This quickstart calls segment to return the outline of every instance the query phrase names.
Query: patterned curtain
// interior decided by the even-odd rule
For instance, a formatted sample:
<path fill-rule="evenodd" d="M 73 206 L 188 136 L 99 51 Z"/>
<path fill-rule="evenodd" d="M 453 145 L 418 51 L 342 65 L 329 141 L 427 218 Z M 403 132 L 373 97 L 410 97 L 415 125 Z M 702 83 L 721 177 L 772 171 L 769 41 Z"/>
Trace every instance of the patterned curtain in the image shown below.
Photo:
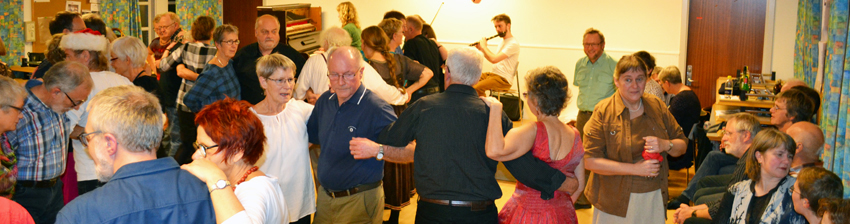
<path fill-rule="evenodd" d="M 3 0 L 0 6 L 0 38 L 5 46 L 7 52 L 5 56 L 0 56 L 0 60 L 10 66 L 19 65 L 21 64 L 21 58 L 25 56 L 24 42 L 25 38 L 23 18 L 23 0 Z"/>
<path fill-rule="evenodd" d="M 107 26 L 121 29 L 125 36 L 133 36 L 142 39 L 141 34 L 141 24 L 140 9 L 137 1 L 113 0 L 100 0 L 100 14 Z"/>
<path fill-rule="evenodd" d="M 850 74 L 850 70 L 844 70 L 850 67 L 850 54 L 847 54 L 847 44 L 850 40 L 848 34 L 848 17 L 850 17 L 850 0 L 832 0 L 829 10 L 828 30 L 829 40 L 827 44 L 827 50 L 825 61 L 825 67 L 821 125 L 825 135 L 825 143 L 823 157 L 824 167 L 836 173 L 842 178 L 844 185 L 844 198 L 850 198 L 850 137 L 846 134 L 850 126 L 850 111 Z"/>
<path fill-rule="evenodd" d="M 206 15 L 211 17 L 215 20 L 217 25 L 222 25 L 222 0 L 176 0 L 176 13 L 179 17 L 181 26 L 185 31 L 189 32 L 191 29 L 191 25 L 198 16 Z"/>
<path fill-rule="evenodd" d="M 821 26 L 822 4 L 821 0 L 799 0 L 796 39 L 794 58 L 794 77 L 805 82 L 810 86 L 814 86 L 816 80 L 818 57 L 818 43 L 821 37 Z"/>

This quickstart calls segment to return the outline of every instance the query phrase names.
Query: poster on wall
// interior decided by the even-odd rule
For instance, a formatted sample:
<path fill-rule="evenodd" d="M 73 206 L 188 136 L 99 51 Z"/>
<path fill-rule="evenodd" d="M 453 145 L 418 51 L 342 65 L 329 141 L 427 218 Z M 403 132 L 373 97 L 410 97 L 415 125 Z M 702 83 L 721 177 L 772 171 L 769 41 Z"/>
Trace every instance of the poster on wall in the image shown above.
<path fill-rule="evenodd" d="M 81 3 L 80 1 L 66 1 L 66 11 L 80 13 L 82 12 Z"/>

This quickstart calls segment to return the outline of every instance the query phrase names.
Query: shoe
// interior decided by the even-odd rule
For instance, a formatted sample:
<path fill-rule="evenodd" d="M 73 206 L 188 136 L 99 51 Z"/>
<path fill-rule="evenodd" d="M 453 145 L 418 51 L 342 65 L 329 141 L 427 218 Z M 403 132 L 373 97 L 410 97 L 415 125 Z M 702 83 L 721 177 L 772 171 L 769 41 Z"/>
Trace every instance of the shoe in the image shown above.
<path fill-rule="evenodd" d="M 690 202 L 690 200 L 682 195 L 680 195 L 680 196 L 674 199 L 671 199 L 667 204 L 667 210 L 675 210 L 679 208 L 681 204 L 689 204 Z"/>
<path fill-rule="evenodd" d="M 583 209 L 587 209 L 592 208 L 592 205 L 590 204 L 580 204 L 576 203 L 575 205 L 574 203 L 574 208 L 577 210 Z"/>

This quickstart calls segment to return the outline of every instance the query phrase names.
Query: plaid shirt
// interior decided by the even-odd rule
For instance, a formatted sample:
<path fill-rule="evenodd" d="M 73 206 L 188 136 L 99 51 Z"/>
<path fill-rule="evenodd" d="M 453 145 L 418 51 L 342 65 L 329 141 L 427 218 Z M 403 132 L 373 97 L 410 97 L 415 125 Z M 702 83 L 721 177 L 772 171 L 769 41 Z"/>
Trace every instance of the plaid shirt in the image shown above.
<path fill-rule="evenodd" d="M 17 156 L 18 162 L 18 180 L 37 181 L 47 180 L 58 177 L 65 171 L 67 147 L 71 130 L 67 116 L 63 113 L 57 113 L 48 107 L 29 90 L 22 112 L 23 117 L 18 123 L 15 131 L 6 132 L 8 139 Z"/>
<path fill-rule="evenodd" d="M 223 68 L 210 63 L 205 66 L 204 70 L 199 76 L 195 83 L 195 86 L 188 91 L 184 97 L 183 101 L 190 110 L 195 113 L 199 111 L 205 106 L 222 99 L 229 97 L 237 100 L 241 100 L 241 88 L 237 79 L 232 65 L 234 61 L 230 60 L 228 64 Z"/>
<path fill-rule="evenodd" d="M 182 63 L 189 69 L 197 73 L 201 73 L 208 62 L 213 59 L 217 50 L 213 45 L 201 43 L 189 43 L 176 49 L 160 61 L 161 70 L 168 70 L 172 67 Z M 181 110 L 186 111 L 190 111 L 183 102 L 183 98 L 188 91 L 194 86 L 195 81 L 183 79 L 177 95 L 176 102 Z"/>

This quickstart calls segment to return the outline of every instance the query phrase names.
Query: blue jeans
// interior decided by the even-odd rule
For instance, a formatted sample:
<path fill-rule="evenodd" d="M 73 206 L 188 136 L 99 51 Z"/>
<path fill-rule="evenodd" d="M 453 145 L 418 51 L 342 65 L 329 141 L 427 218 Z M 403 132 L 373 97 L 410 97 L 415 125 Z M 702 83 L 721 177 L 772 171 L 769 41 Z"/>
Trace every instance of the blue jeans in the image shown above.
<path fill-rule="evenodd" d="M 180 136 L 180 130 L 177 113 L 176 112 L 176 107 L 165 107 L 166 113 L 169 120 L 169 124 L 168 128 L 164 132 L 163 143 L 163 147 L 168 150 L 168 156 L 173 157 L 182 144 Z"/>
<path fill-rule="evenodd" d="M 738 159 L 731 155 L 718 151 L 710 151 L 707 155 L 704 161 L 698 170 L 697 170 L 685 189 L 682 194 L 683 195 L 693 201 L 695 199 L 694 195 L 699 188 L 697 184 L 700 180 L 707 176 L 730 174 L 734 171 L 735 166 Z"/>
<path fill-rule="evenodd" d="M 14 201 L 18 203 L 29 212 L 36 224 L 53 224 L 59 211 L 64 207 L 63 184 L 61 180 L 57 180 L 53 186 L 48 188 L 24 187 L 19 184 L 16 187 L 16 192 L 12 199 Z"/>

